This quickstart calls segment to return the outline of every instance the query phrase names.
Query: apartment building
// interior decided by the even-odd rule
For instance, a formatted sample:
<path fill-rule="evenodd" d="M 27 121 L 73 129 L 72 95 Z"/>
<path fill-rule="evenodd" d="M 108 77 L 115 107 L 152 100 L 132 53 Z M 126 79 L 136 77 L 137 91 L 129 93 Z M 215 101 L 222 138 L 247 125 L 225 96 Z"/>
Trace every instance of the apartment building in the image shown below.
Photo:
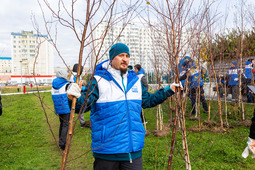
<path fill-rule="evenodd" d="M 0 83 L 6 83 L 11 80 L 11 76 L 12 62 L 11 57 L 0 57 Z"/>
<path fill-rule="evenodd" d="M 54 61 L 53 48 L 51 44 L 50 43 L 51 39 L 48 39 L 47 35 L 42 35 L 34 34 L 33 31 L 21 31 L 20 33 L 16 33 L 12 32 L 11 34 L 12 50 L 12 75 L 52 75 L 54 74 Z"/>
<path fill-rule="evenodd" d="M 165 52 L 162 48 L 160 53 L 159 51 L 161 46 L 157 43 L 162 43 L 162 41 L 154 41 L 158 38 L 153 36 L 152 38 L 153 34 L 150 28 L 140 27 L 133 24 L 128 24 L 124 27 L 119 25 L 115 25 L 111 26 L 105 38 L 103 36 L 105 31 L 107 27 L 107 22 L 103 22 L 98 25 L 95 29 L 93 37 L 95 41 L 94 45 L 95 49 L 92 54 L 92 63 L 96 61 L 96 55 L 99 50 L 100 46 L 97 44 L 101 44 L 103 39 L 104 38 L 103 45 L 98 56 L 98 63 L 104 60 L 109 59 L 109 49 L 111 45 L 117 42 L 125 43 L 129 47 L 130 51 L 130 65 L 140 64 L 144 68 L 147 73 L 151 72 L 155 72 L 155 68 L 162 70 L 168 65 L 164 61 L 164 60 L 160 54 L 162 54 Z"/>
<path fill-rule="evenodd" d="M 50 43 L 51 40 L 48 39 L 47 35 L 42 35 L 34 34 L 33 31 L 23 31 L 20 33 L 16 33 L 12 32 L 11 34 L 12 48 L 12 75 L 20 75 L 22 71 L 23 76 L 24 75 L 49 75 L 54 74 L 54 61 L 53 48 L 51 44 Z"/>

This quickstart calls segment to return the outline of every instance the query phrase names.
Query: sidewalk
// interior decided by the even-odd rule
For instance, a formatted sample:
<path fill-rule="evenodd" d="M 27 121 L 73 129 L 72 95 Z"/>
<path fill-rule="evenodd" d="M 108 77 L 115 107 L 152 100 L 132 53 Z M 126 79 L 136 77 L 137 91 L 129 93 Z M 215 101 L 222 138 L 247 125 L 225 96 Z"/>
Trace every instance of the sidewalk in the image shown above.
<path fill-rule="evenodd" d="M 22 92 L 19 92 L 15 93 L 3 93 L 1 94 L 2 96 L 7 95 L 21 95 L 25 93 Z M 34 91 L 29 91 L 24 94 L 37 93 L 37 90 L 32 90 Z M 39 90 L 39 92 L 49 92 L 52 90 Z"/>

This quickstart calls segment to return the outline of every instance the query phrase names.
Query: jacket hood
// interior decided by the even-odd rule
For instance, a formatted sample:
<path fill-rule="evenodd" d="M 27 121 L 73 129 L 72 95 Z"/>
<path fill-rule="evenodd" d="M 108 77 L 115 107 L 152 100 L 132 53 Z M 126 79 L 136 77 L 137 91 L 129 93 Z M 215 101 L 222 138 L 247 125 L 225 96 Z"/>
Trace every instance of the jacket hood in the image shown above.
<path fill-rule="evenodd" d="M 252 63 L 253 62 L 247 61 L 246 60 L 245 65 L 248 65 Z"/>
<path fill-rule="evenodd" d="M 109 60 L 106 60 L 100 63 L 101 64 L 96 65 L 95 71 L 97 71 L 106 70 L 108 65 L 109 65 Z"/>
<path fill-rule="evenodd" d="M 69 82 L 69 81 L 62 78 L 57 77 L 57 78 L 53 80 L 52 85 L 53 88 L 55 89 L 59 89 L 67 83 Z"/>
<path fill-rule="evenodd" d="M 185 56 L 185 57 L 181 59 L 178 65 L 178 69 L 180 73 L 182 71 L 182 67 L 187 65 L 187 62 L 188 64 L 191 59 L 189 56 Z"/>
<path fill-rule="evenodd" d="M 137 73 L 137 75 L 142 74 L 144 74 L 145 76 L 145 72 L 143 68 L 141 68 Z"/>

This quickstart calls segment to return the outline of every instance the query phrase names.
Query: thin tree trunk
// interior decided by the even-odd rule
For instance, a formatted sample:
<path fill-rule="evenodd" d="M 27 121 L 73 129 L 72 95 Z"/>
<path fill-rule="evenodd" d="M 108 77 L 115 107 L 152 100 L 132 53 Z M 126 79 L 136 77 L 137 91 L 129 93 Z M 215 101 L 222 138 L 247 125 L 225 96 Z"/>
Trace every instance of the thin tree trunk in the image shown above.
<path fill-rule="evenodd" d="M 74 114 L 75 112 L 76 99 L 75 96 L 72 100 L 72 103 L 70 117 L 68 131 L 66 142 L 66 145 L 62 158 L 61 170 L 64 170 L 66 167 L 66 163 L 69 151 L 70 146 L 74 128 L 73 123 Z M 79 62 L 78 70 L 77 74 L 76 83 L 79 84 L 79 82 L 81 70 L 82 59 L 84 47 L 86 32 L 87 32 L 89 17 L 89 12 L 90 0 L 88 0 L 87 3 L 86 20 L 83 31 L 80 48 L 79 55 Z"/>
<path fill-rule="evenodd" d="M 211 109 L 211 87 L 212 87 L 211 83 L 212 85 L 211 81 L 212 83 L 211 78 L 211 69 L 210 67 L 209 78 L 209 97 L 208 110 L 208 123 L 210 120 L 210 115 L 211 111 L 210 113 Z"/>
<path fill-rule="evenodd" d="M 141 111 L 143 119 L 143 123 L 144 125 L 145 131 L 147 131 L 145 117 L 144 112 L 142 107 Z"/>

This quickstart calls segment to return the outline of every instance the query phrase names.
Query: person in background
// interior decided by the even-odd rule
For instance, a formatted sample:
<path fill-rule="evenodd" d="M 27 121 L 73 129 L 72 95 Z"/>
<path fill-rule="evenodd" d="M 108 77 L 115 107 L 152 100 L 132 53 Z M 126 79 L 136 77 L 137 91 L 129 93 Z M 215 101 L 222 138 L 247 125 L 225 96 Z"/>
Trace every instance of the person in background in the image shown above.
<path fill-rule="evenodd" d="M 56 73 L 57 78 L 54 79 L 52 83 L 52 90 L 51 90 L 53 102 L 54 104 L 55 112 L 59 117 L 60 122 L 59 133 L 59 147 L 63 150 L 65 149 L 66 141 L 70 116 L 70 109 L 68 103 L 68 99 L 66 90 L 68 85 L 69 85 L 69 81 L 67 79 L 67 75 L 68 77 L 67 71 L 63 70 L 61 70 Z"/>
<path fill-rule="evenodd" d="M 78 69 L 79 64 L 74 64 L 73 68 L 72 72 L 73 70 L 73 74 L 71 75 L 70 82 L 75 83 L 76 81 L 76 80 Z M 79 120 L 81 127 L 82 128 L 86 127 L 85 121 L 83 113 L 81 113 L 79 117 Z M 83 70 L 83 66 L 81 66 L 80 75 L 82 74 Z M 83 85 L 81 90 L 83 91 L 85 88 Z M 81 81 L 81 76 L 80 79 Z"/>
<path fill-rule="evenodd" d="M 141 78 L 142 83 L 144 87 L 148 90 L 148 85 L 147 80 L 145 76 L 145 72 L 143 68 L 142 68 L 140 64 L 136 64 L 134 67 L 134 71 L 137 75 L 140 79 Z"/>
<path fill-rule="evenodd" d="M 133 66 L 132 65 L 128 65 L 128 67 L 127 71 L 129 71 L 133 70 Z"/>
<path fill-rule="evenodd" d="M 226 82 L 224 76 L 225 75 L 220 74 L 222 75 L 218 75 L 217 78 L 217 80 L 219 92 L 220 98 L 223 98 L 224 97 L 224 93 L 225 89 L 224 89 Z"/>
<path fill-rule="evenodd" d="M 200 95 L 200 102 L 202 103 L 204 110 L 205 113 L 209 112 L 208 111 L 208 107 L 207 103 L 205 99 L 203 85 L 202 68 L 200 71 L 199 69 L 195 64 L 193 60 L 189 60 L 191 61 L 184 62 L 183 65 L 183 70 L 180 74 L 180 81 L 186 80 L 185 81 L 186 85 L 189 91 L 188 92 L 192 107 L 191 113 L 192 115 L 196 115 L 196 98 L 198 92 Z"/>
<path fill-rule="evenodd" d="M 145 76 L 145 72 L 143 68 L 142 68 L 140 64 L 136 64 L 134 67 L 134 71 L 141 80 L 142 84 L 147 90 L 148 92 L 148 84 Z M 144 116 L 142 111 L 141 114 L 141 116 L 142 122 L 147 123 L 148 123 L 145 117 L 145 114 Z"/>
<path fill-rule="evenodd" d="M 92 151 L 95 158 L 94 165 L 94 170 L 131 169 L 142 170 L 142 150 L 144 146 L 145 131 L 140 117 L 141 113 L 141 108 L 150 108 L 162 103 L 169 97 L 175 93 L 177 87 L 181 87 L 180 83 L 174 83 L 153 93 L 149 93 L 146 88 L 142 85 L 141 78 L 138 77 L 134 71 L 127 72 L 127 70 L 130 58 L 129 47 L 122 43 L 117 43 L 110 48 L 109 55 L 109 60 L 104 61 L 96 66 L 94 76 L 91 80 L 91 88 L 86 87 L 86 89 L 82 93 L 77 83 L 71 83 L 68 89 L 68 96 L 77 97 L 76 112 L 80 110 L 85 102 L 85 112 L 91 110 L 90 116 L 91 122 L 91 137 L 92 141 L 91 146 Z M 85 101 L 87 91 L 89 95 Z"/>
<path fill-rule="evenodd" d="M 254 97 L 253 98 L 253 93 L 252 93 L 250 89 L 249 91 L 248 85 L 251 85 L 252 83 L 253 80 L 254 82 L 255 76 L 254 77 L 255 69 L 254 71 L 253 66 L 255 62 L 255 60 L 253 59 L 248 59 L 245 63 L 245 71 L 244 75 L 245 79 L 244 84 L 245 82 L 246 93 L 247 99 L 247 103 L 253 103 Z"/>
<path fill-rule="evenodd" d="M 228 88 L 231 92 L 232 96 L 232 100 L 231 105 L 235 105 L 237 101 L 238 89 L 239 82 L 238 79 L 238 73 L 237 62 L 232 62 L 230 69 L 227 72 L 227 80 Z"/>
<path fill-rule="evenodd" d="M 178 69 L 179 75 L 180 77 L 186 73 L 187 69 L 186 65 L 187 66 L 189 66 L 189 62 L 191 62 L 191 58 L 188 56 L 184 56 L 186 57 L 182 58 L 178 64 Z M 184 88 L 184 92 L 186 92 L 186 84 L 185 86 L 186 82 L 186 79 L 182 79 L 184 80 L 181 80 L 182 85 Z"/>

